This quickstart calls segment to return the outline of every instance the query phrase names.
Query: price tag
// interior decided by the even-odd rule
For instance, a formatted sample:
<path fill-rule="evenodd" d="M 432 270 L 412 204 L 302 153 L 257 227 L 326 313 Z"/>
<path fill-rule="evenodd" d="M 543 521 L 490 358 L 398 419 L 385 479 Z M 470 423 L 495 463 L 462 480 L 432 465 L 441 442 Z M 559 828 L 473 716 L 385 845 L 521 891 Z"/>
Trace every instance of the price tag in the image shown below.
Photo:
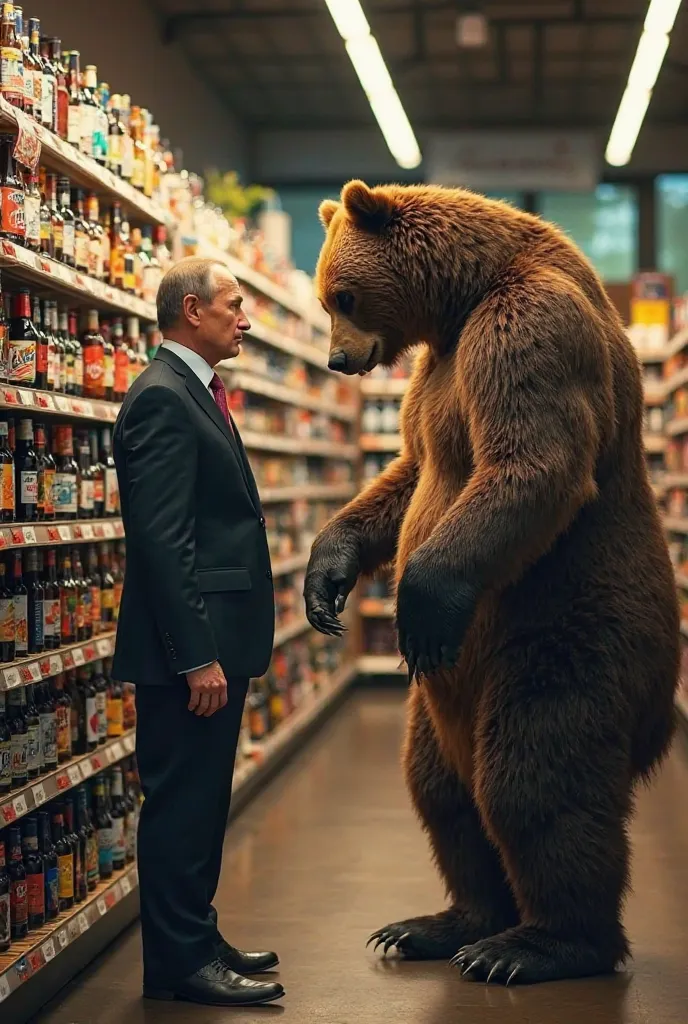
<path fill-rule="evenodd" d="M 124 756 L 124 750 L 121 743 L 117 742 L 110 748 L 113 754 L 113 760 L 121 760 Z"/>
<path fill-rule="evenodd" d="M 68 526 L 58 526 L 58 532 L 61 540 L 67 542 L 72 539 L 70 527 Z"/>
<path fill-rule="evenodd" d="M 22 793 L 13 800 L 13 804 L 16 816 L 19 817 L 28 813 L 28 808 L 25 797 Z"/>
<path fill-rule="evenodd" d="M 34 394 L 29 391 L 20 390 L 18 393 L 19 395 L 20 401 L 23 405 L 30 406 L 34 406 Z"/>
<path fill-rule="evenodd" d="M 56 952 L 53 939 L 51 938 L 45 942 L 41 948 L 46 963 L 50 962 L 55 956 Z"/>
<path fill-rule="evenodd" d="M 56 786 L 57 790 L 61 792 L 65 790 L 70 788 L 70 775 L 66 772 L 62 772 L 56 776 Z M 78 770 L 76 775 L 79 775 Z"/>
<path fill-rule="evenodd" d="M 95 660 L 96 654 L 95 648 L 93 645 L 89 645 L 84 648 L 84 652 L 85 660 L 88 662 Z"/>
<path fill-rule="evenodd" d="M 32 527 L 25 527 L 23 531 L 24 535 L 24 542 L 27 544 L 36 544 L 37 541 L 35 529 Z"/>
<path fill-rule="evenodd" d="M 16 813 L 14 807 L 12 803 L 7 803 L 1 808 L 0 813 L 5 824 L 9 824 L 16 820 Z"/>
<path fill-rule="evenodd" d="M 103 523 L 96 523 L 94 527 L 95 537 L 98 538 L 103 538 L 104 534 L 103 529 Z"/>
<path fill-rule="evenodd" d="M 89 923 L 86 916 L 83 912 L 78 915 L 77 920 L 79 931 L 80 934 L 84 934 L 89 928 Z"/>
<path fill-rule="evenodd" d="M 24 543 L 24 531 L 20 528 L 15 527 L 10 529 L 10 534 L 12 543 L 16 545 L 20 545 Z"/>
<path fill-rule="evenodd" d="M 42 680 L 42 675 L 40 666 L 40 662 L 34 661 L 28 667 L 32 681 L 36 682 Z"/>
<path fill-rule="evenodd" d="M 97 908 L 100 916 L 104 916 L 107 911 L 107 906 L 105 901 L 101 896 L 97 901 Z"/>
<path fill-rule="evenodd" d="M 94 414 L 94 409 L 92 403 L 88 402 L 83 402 L 83 411 L 86 416 L 93 418 Z"/>
<path fill-rule="evenodd" d="M 84 652 L 82 648 L 75 648 L 72 653 L 74 664 L 77 666 L 81 666 L 85 664 Z"/>
<path fill-rule="evenodd" d="M 4 670 L 4 677 L 7 687 L 13 687 L 21 684 L 21 680 L 20 672 L 18 668 L 14 667 Z"/>
<path fill-rule="evenodd" d="M 6 547 L 8 542 L 8 536 L 6 531 L 0 531 L 0 548 Z"/>
<path fill-rule="evenodd" d="M 104 764 L 101 755 L 97 754 L 91 758 L 91 764 L 93 771 L 97 772 L 103 770 Z"/>
<path fill-rule="evenodd" d="M 58 409 L 63 412 L 71 412 L 71 405 L 69 399 L 63 396 L 56 395 L 54 398 L 55 403 Z"/>
<path fill-rule="evenodd" d="M 114 748 L 110 747 L 105 749 L 104 753 L 107 759 L 108 764 L 112 764 L 116 759 L 114 753 Z"/>
<path fill-rule="evenodd" d="M 59 655 L 55 655 L 50 657 L 50 671 L 53 676 L 61 673 L 62 669 L 62 660 Z"/>
<path fill-rule="evenodd" d="M 123 742 L 126 750 L 130 753 L 134 752 L 135 744 L 135 737 L 131 735 L 124 738 Z"/>
<path fill-rule="evenodd" d="M 94 535 L 93 526 L 90 524 L 83 524 L 81 528 L 84 540 L 94 540 Z"/>
<path fill-rule="evenodd" d="M 27 664 L 23 664 L 19 669 L 22 683 L 26 684 L 32 681 L 31 665 Z"/>
<path fill-rule="evenodd" d="M 47 797 L 44 788 L 42 784 L 38 784 L 32 788 L 32 793 L 35 805 L 37 808 L 41 806 L 46 801 Z"/>
<path fill-rule="evenodd" d="M 68 766 L 67 770 L 67 774 L 70 782 L 72 786 L 78 786 L 81 781 L 81 773 L 79 769 L 79 764 Z"/>
<path fill-rule="evenodd" d="M 89 778 L 93 773 L 93 769 L 91 763 L 89 759 L 86 759 L 80 763 L 80 769 L 83 780 Z"/>
<path fill-rule="evenodd" d="M 57 934 L 58 943 L 61 949 L 67 948 L 68 940 L 68 935 L 66 929 L 61 929 Z"/>
<path fill-rule="evenodd" d="M 111 648 L 109 640 L 105 639 L 101 639 L 97 641 L 96 645 L 99 657 L 105 657 L 109 656 Z"/>
<path fill-rule="evenodd" d="M 131 891 L 131 883 L 128 876 L 124 876 L 121 880 L 121 887 L 123 896 L 127 896 Z"/>
<path fill-rule="evenodd" d="M 54 404 L 52 396 L 48 394 L 41 393 L 37 393 L 37 403 L 41 408 L 50 409 L 54 409 Z"/>
<path fill-rule="evenodd" d="M 9 982 L 6 976 L 2 975 L 0 978 L 0 1002 L 4 1001 L 8 997 L 10 993 L 10 989 Z"/>
<path fill-rule="evenodd" d="M 70 669 L 74 667 L 74 662 L 73 651 L 67 650 L 62 656 L 63 668 L 66 670 Z"/>
<path fill-rule="evenodd" d="M 114 527 L 112 523 L 105 523 L 103 526 L 104 535 L 106 539 L 113 539 L 115 536 L 115 532 Z"/>
<path fill-rule="evenodd" d="M 12 405 L 16 405 L 18 402 L 17 392 L 13 389 L 5 388 L 2 391 L 2 396 L 5 404 Z M 2 243 L 2 248 L 4 253 L 7 243 Z"/>
<path fill-rule="evenodd" d="M 55 527 L 48 527 L 48 539 L 54 543 L 59 541 L 59 530 Z"/>

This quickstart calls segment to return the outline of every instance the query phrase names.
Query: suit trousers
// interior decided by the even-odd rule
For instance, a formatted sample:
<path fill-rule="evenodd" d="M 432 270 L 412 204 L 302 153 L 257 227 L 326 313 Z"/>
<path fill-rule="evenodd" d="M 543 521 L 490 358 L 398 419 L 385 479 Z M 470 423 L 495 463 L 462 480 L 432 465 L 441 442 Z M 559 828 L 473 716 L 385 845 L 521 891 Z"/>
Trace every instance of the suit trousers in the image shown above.
<path fill-rule="evenodd" d="M 183 675 L 167 686 L 136 686 L 136 753 L 144 800 L 140 817 L 138 836 L 138 860 L 145 985 L 163 986 L 189 976 L 213 959 L 221 938 L 217 928 L 217 915 L 212 905 L 220 874 L 224 836 L 229 812 L 233 771 L 243 710 L 249 682 L 247 678 L 227 676 L 228 704 L 206 719 L 188 710 L 190 691 Z"/>

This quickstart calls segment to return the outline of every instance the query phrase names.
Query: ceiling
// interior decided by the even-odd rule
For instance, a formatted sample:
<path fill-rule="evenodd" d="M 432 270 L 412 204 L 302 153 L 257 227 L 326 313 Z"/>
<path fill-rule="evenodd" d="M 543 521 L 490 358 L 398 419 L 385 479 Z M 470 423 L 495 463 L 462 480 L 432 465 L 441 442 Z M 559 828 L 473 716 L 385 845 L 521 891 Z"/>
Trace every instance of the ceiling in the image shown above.
<path fill-rule="evenodd" d="M 360 0 L 412 124 L 417 131 L 488 126 L 608 128 L 612 124 L 640 35 L 649 0 L 541 0 L 470 3 L 459 0 Z M 374 125 L 372 114 L 323 0 L 155 0 L 164 40 L 181 42 L 196 70 L 248 128 L 360 128 Z M 686 2 L 678 15 L 671 42 L 647 117 L 648 124 L 679 124 L 688 121 L 688 47 L 688 6 Z M 461 11 L 481 9 L 489 21 L 489 43 L 480 50 L 459 50 L 455 40 L 456 17 Z"/>

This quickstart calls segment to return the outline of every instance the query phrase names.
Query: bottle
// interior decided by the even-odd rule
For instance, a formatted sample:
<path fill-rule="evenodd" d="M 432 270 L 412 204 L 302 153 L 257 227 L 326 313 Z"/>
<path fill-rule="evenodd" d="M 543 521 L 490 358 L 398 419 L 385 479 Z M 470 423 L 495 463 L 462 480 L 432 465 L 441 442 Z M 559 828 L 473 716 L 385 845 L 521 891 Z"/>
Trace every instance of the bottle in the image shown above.
<path fill-rule="evenodd" d="M 74 868 L 74 897 L 75 903 L 83 902 L 87 895 L 87 875 L 85 839 L 81 836 L 77 830 L 73 798 L 71 794 L 65 798 L 65 837 L 72 847 Z"/>
<path fill-rule="evenodd" d="M 38 458 L 34 447 L 33 426 L 32 420 L 28 418 L 21 418 L 18 424 L 15 460 L 16 500 L 16 519 L 21 522 L 34 522 L 37 517 L 38 489 Z"/>
<path fill-rule="evenodd" d="M 43 927 L 46 919 L 44 863 L 43 858 L 39 850 L 38 833 L 38 822 L 36 817 L 30 816 L 25 821 L 22 845 L 27 891 L 28 929 L 33 930 Z"/>
<path fill-rule="evenodd" d="M 110 338 L 108 330 L 104 335 L 104 342 L 103 346 L 104 358 L 104 392 L 106 401 L 112 401 L 114 397 L 114 379 L 115 375 L 114 356 L 114 346 Z"/>
<path fill-rule="evenodd" d="M 50 41 L 50 54 L 55 72 L 57 85 L 56 92 L 56 132 L 64 140 L 68 140 L 69 118 L 69 106 L 70 98 L 66 71 L 62 61 L 61 40 L 57 37 L 53 37 Z"/>
<path fill-rule="evenodd" d="M 100 399 L 105 398 L 105 362 L 104 341 L 99 329 L 99 315 L 97 310 L 91 309 L 88 314 L 88 325 L 82 340 L 85 366 L 84 385 L 84 392 L 87 398 Z"/>
<path fill-rule="evenodd" d="M 86 876 L 87 891 L 91 892 L 95 890 L 99 882 L 99 866 L 98 845 L 96 832 L 92 824 L 88 806 L 88 795 L 84 786 L 80 786 L 76 791 L 77 801 L 77 819 L 80 837 L 83 837 L 85 848 Z"/>
<path fill-rule="evenodd" d="M 97 837 L 99 857 L 99 876 L 101 880 L 109 879 L 113 873 L 113 825 L 111 816 L 108 809 L 105 787 L 104 772 L 95 777 L 94 790 L 94 819 Z"/>
<path fill-rule="evenodd" d="M 37 389 L 44 390 L 48 390 L 48 364 L 49 350 L 48 339 L 43 329 L 40 302 L 39 296 L 34 296 L 32 321 L 36 336 L 36 364 L 35 385 Z"/>
<path fill-rule="evenodd" d="M 121 317 L 114 317 L 112 324 L 112 342 L 114 349 L 114 374 L 113 399 L 117 402 L 122 402 L 128 389 L 129 360 L 128 351 L 124 339 L 124 331 Z"/>
<path fill-rule="evenodd" d="M 4 691 L 0 691 L 0 799 L 6 796 L 12 788 L 12 735 L 7 721 L 6 702 L 6 696 Z"/>
<path fill-rule="evenodd" d="M 94 192 L 89 192 L 87 196 L 86 208 L 87 212 L 87 221 L 89 228 L 89 274 L 99 280 L 104 280 L 103 254 L 103 240 L 104 230 L 100 223 L 98 198 Z"/>
<path fill-rule="evenodd" d="M 70 727 L 72 756 L 85 753 L 85 739 L 82 743 L 81 725 L 85 723 L 85 711 L 82 705 L 82 696 L 77 683 L 77 674 L 76 669 L 71 669 L 66 674 L 66 688 L 70 701 Z M 82 735 L 85 737 L 85 727 Z"/>
<path fill-rule="evenodd" d="M 11 882 L 6 863 L 6 855 L 4 838 L 0 834 L 0 954 L 10 949 L 11 941 Z"/>
<path fill-rule="evenodd" d="M 124 730 L 123 697 L 123 692 L 121 683 L 115 680 L 111 680 L 108 687 L 107 694 L 107 737 L 111 738 L 122 737 Z"/>
<path fill-rule="evenodd" d="M 71 699 L 65 689 L 65 676 L 63 672 L 53 677 L 51 694 L 55 708 L 56 718 L 56 736 L 58 765 L 71 760 L 72 754 L 71 727 Z"/>
<path fill-rule="evenodd" d="M 45 169 L 41 167 L 39 176 L 40 184 L 40 194 L 41 200 L 39 210 L 40 234 L 40 243 L 39 250 L 43 255 L 51 257 L 54 255 L 54 244 L 52 232 L 51 211 L 49 203 L 47 176 Z"/>
<path fill-rule="evenodd" d="M 14 457 L 9 445 L 9 424 L 7 420 L 0 420 L 0 521 L 5 523 L 14 521 L 15 515 L 15 476 Z"/>
<path fill-rule="evenodd" d="M 82 396 L 84 392 L 84 359 L 83 350 L 78 337 L 77 324 L 77 310 L 70 310 L 68 316 L 69 338 L 74 358 L 74 389 L 73 393 L 77 396 Z"/>
<path fill-rule="evenodd" d="M 122 176 L 123 145 L 125 130 L 120 118 L 121 98 L 120 94 L 113 94 L 110 101 L 110 112 L 108 120 L 108 133 L 107 166 L 110 171 L 118 176 Z"/>
<path fill-rule="evenodd" d="M 99 737 L 99 717 L 96 698 L 96 690 L 88 671 L 86 668 L 78 670 L 77 676 L 79 689 L 83 695 L 83 703 L 85 714 L 85 744 L 87 752 L 91 752 L 97 749 Z"/>
<path fill-rule="evenodd" d="M 28 612 L 28 589 L 23 581 L 22 550 L 15 550 L 14 555 L 13 578 L 15 632 L 15 657 L 19 659 L 28 657 L 29 651 Z"/>
<path fill-rule="evenodd" d="M 122 176 L 126 181 L 131 181 L 133 172 L 134 150 L 134 146 L 130 128 L 131 117 L 130 112 L 131 102 L 128 94 L 121 95 L 121 121 L 124 127 L 124 133 L 123 137 Z"/>
<path fill-rule="evenodd" d="M 130 226 L 128 220 L 123 219 L 121 225 L 121 243 L 123 250 L 124 267 L 123 272 L 123 287 L 126 292 L 130 294 L 135 294 L 136 286 L 135 263 L 135 257 L 132 243 Z"/>
<path fill-rule="evenodd" d="M 112 208 L 110 240 L 110 285 L 120 289 L 124 289 L 125 257 L 125 243 L 122 233 L 122 220 L 121 207 L 119 203 L 114 203 Z"/>
<path fill-rule="evenodd" d="M 63 221 L 62 254 L 62 262 L 71 267 L 75 267 L 75 216 L 71 208 L 71 197 L 70 182 L 67 177 L 59 177 L 58 182 L 58 195 L 59 211 Z"/>
<path fill-rule="evenodd" d="M 40 19 L 31 17 L 29 21 L 30 35 L 30 42 L 32 53 L 40 58 L 41 78 L 41 94 L 40 121 L 44 127 L 51 131 L 55 131 L 56 91 L 57 87 L 55 69 L 49 52 L 49 40 L 41 38 L 40 29 Z"/>
<path fill-rule="evenodd" d="M 162 276 L 162 270 L 158 259 L 153 250 L 152 227 L 147 225 L 142 228 L 141 237 L 141 251 L 144 256 L 142 270 L 142 297 L 145 302 L 155 303 L 158 290 Z"/>
<path fill-rule="evenodd" d="M 62 393 L 66 393 L 67 381 L 67 366 L 65 345 L 59 327 L 58 311 L 56 302 L 52 301 L 45 304 L 49 311 L 49 316 L 50 330 L 54 344 L 54 357 L 55 363 L 54 368 L 55 386 L 55 390 Z"/>
<path fill-rule="evenodd" d="M 102 276 L 102 280 L 106 282 L 110 282 L 110 270 L 111 242 L 112 224 L 111 226 L 112 215 L 110 209 L 106 209 L 102 221 L 102 226 L 103 230 L 101 238 L 102 265 L 103 269 Z"/>
<path fill-rule="evenodd" d="M 29 548 L 26 552 L 27 580 L 23 590 L 27 591 L 28 654 L 42 653 L 44 649 L 44 608 L 45 592 L 38 573 L 38 550 Z M 16 591 L 15 589 L 15 602 L 17 602 Z"/>
<path fill-rule="evenodd" d="M 14 595 L 7 582 L 5 561 L 0 560 L 0 661 L 7 663 L 15 660 L 15 630 L 14 607 Z"/>
<path fill-rule="evenodd" d="M 52 815 L 52 832 L 58 864 L 58 903 L 60 913 L 71 909 L 74 904 L 74 860 L 72 846 L 66 838 L 64 832 L 64 813 L 61 805 L 57 805 Z"/>
<path fill-rule="evenodd" d="M 90 606 L 92 629 L 92 635 L 97 636 L 102 630 L 102 580 L 99 572 L 97 554 L 94 546 L 90 546 L 88 551 L 87 568 L 91 593 L 90 600 Z"/>
<path fill-rule="evenodd" d="M 106 545 L 101 545 L 99 551 L 99 572 L 101 583 L 101 616 L 103 625 L 107 629 L 112 627 L 114 623 L 114 581 L 109 570 L 109 562 Z"/>
<path fill-rule="evenodd" d="M 115 464 L 112 454 L 111 431 L 109 427 L 104 427 L 101 433 L 101 440 L 100 461 L 104 467 L 104 497 L 105 505 L 104 512 L 106 517 L 116 517 L 119 513 L 120 507 L 118 482 Z"/>
<path fill-rule="evenodd" d="M 14 136 L 0 135 L 0 237 L 19 245 L 24 245 L 26 232 L 25 225 L 25 204 L 24 187 L 13 156 Z"/>
<path fill-rule="evenodd" d="M 12 737 L 11 743 L 12 757 L 12 788 L 17 790 L 28 783 L 28 729 L 24 712 L 23 687 L 16 687 L 8 691 L 8 723 Z"/>
<path fill-rule="evenodd" d="M 47 449 L 47 441 L 45 424 L 35 423 L 35 439 L 38 469 L 38 518 L 47 521 L 53 521 L 55 517 L 55 463 L 53 457 Z"/>
<path fill-rule="evenodd" d="M 73 455 L 73 427 L 69 424 L 62 424 L 57 427 L 57 453 L 55 479 L 55 505 L 56 517 L 60 520 L 73 520 L 77 518 L 78 500 L 78 467 Z"/>
<path fill-rule="evenodd" d="M 157 225 L 154 229 L 154 247 L 153 252 L 160 265 L 161 273 L 164 274 L 169 268 L 172 261 L 171 252 L 167 245 L 167 231 L 165 225 Z"/>
<path fill-rule="evenodd" d="M 99 121 L 98 117 L 97 72 L 96 65 L 87 65 L 84 70 L 82 95 L 83 101 L 81 112 L 81 140 L 80 149 L 85 155 L 94 158 L 97 150 L 101 147 L 98 137 Z"/>
<path fill-rule="evenodd" d="M 20 49 L 21 74 L 22 82 L 22 100 L 21 109 L 29 116 L 34 117 L 34 84 L 33 66 L 28 49 L 25 44 L 23 18 L 23 8 L 15 5 L 15 36 Z"/>
<path fill-rule="evenodd" d="M 0 25 L 0 48 L 2 52 L 2 59 L 0 65 L 0 95 L 11 105 L 22 109 L 24 97 L 23 74 L 23 58 L 22 49 L 16 33 L 14 4 L 10 2 L 3 2 L 2 7 L 2 19 Z"/>
<path fill-rule="evenodd" d="M 54 920 L 59 915 L 59 888 L 58 859 L 52 837 L 50 825 L 50 817 L 48 811 L 40 811 L 38 815 L 38 824 L 40 840 L 40 851 L 43 859 L 44 877 L 45 911 L 46 921 Z"/>
<path fill-rule="evenodd" d="M 62 390 L 67 394 L 72 395 L 76 395 L 76 353 L 69 334 L 68 317 L 67 310 L 61 310 L 58 317 L 59 329 L 59 336 L 64 352 L 64 381 Z"/>
<path fill-rule="evenodd" d="M 124 796 L 122 766 L 116 765 L 112 769 L 112 779 L 111 788 L 112 802 L 111 813 L 113 832 L 113 871 L 120 871 L 124 869 L 126 862 L 126 815 L 127 811 Z"/>
<path fill-rule="evenodd" d="M 48 300 L 44 300 L 43 309 L 43 329 L 46 336 L 48 347 L 48 381 L 47 386 L 50 391 L 60 391 L 60 357 L 52 321 L 52 305 Z"/>
<path fill-rule="evenodd" d="M 104 518 L 105 512 L 105 468 L 99 460 L 98 445 L 98 437 L 97 430 L 89 430 L 89 437 L 91 456 L 91 463 L 93 471 L 94 493 L 94 518 L 100 519 Z"/>
<path fill-rule="evenodd" d="M 21 843 L 21 834 L 19 826 L 13 826 L 8 830 L 9 840 L 9 858 L 8 871 L 10 882 L 11 937 L 13 941 L 22 940 L 28 933 L 28 906 L 26 872 L 23 861 Z"/>
<path fill-rule="evenodd" d="M 128 386 L 131 387 L 138 374 L 138 366 L 137 359 L 140 342 L 140 330 L 138 317 L 134 316 L 127 317 L 127 345 L 129 361 L 129 371 Z"/>
<path fill-rule="evenodd" d="M 96 693 L 96 706 L 98 717 L 98 742 L 100 746 L 107 741 L 108 731 L 107 696 L 107 681 L 104 674 L 102 661 L 96 661 L 94 667 L 94 673 L 92 678 L 92 682 Z"/>
<path fill-rule="evenodd" d="M 9 340 L 8 321 L 5 308 L 5 304 L 6 300 L 2 290 L 2 285 L 0 281 L 0 382 L 7 382 L 8 378 L 9 362 Z"/>
<path fill-rule="evenodd" d="M 111 560 L 111 572 L 113 579 L 113 585 L 114 593 L 113 597 L 114 605 L 114 621 L 118 622 L 123 590 L 124 581 L 123 560 L 123 551 L 124 545 L 118 545 L 113 554 Z"/>
<path fill-rule="evenodd" d="M 110 93 L 109 84 L 101 82 L 95 91 L 97 104 L 96 125 L 94 132 L 94 158 L 103 167 L 107 166 L 108 156 L 109 119 L 107 111 Z M 94 78 L 97 78 L 97 69 L 94 65 Z"/>
<path fill-rule="evenodd" d="M 59 585 L 57 581 L 56 552 L 54 548 L 49 548 L 46 555 L 46 571 L 44 587 L 44 616 L 43 631 L 45 650 L 55 650 L 61 645 L 60 624 L 60 598 Z"/>
<path fill-rule="evenodd" d="M 58 765 L 57 736 L 57 715 L 56 706 L 53 700 L 48 683 L 44 683 L 38 685 L 37 694 L 37 709 L 39 714 L 41 737 L 41 760 L 43 772 L 48 772 L 56 770 Z"/>
<path fill-rule="evenodd" d="M 129 762 L 125 762 L 125 796 L 126 814 L 125 823 L 126 845 L 126 859 L 127 863 L 134 862 L 136 855 L 136 845 L 138 818 L 138 803 L 135 797 L 133 784 L 132 773 Z"/>
<path fill-rule="evenodd" d="M 60 209 L 58 198 L 58 178 L 56 174 L 47 173 L 45 177 L 46 183 L 46 202 L 50 213 L 52 246 L 52 250 L 49 254 L 59 262 L 63 262 L 64 250 L 64 218 Z"/>
<path fill-rule="evenodd" d="M 76 625 L 77 641 L 84 641 L 90 639 L 92 635 L 92 622 L 90 606 L 90 581 L 85 578 L 79 550 L 75 548 L 72 557 L 77 598 L 76 615 Z"/>
<path fill-rule="evenodd" d="M 40 718 L 35 701 L 35 684 L 28 684 L 26 688 L 26 715 L 28 743 L 27 756 L 27 770 L 29 779 L 35 779 L 41 774 L 42 764 Z"/>
<path fill-rule="evenodd" d="M 41 248 L 41 195 L 38 185 L 38 172 L 29 170 L 25 174 L 24 208 L 25 236 L 24 245 L 35 252 L 39 252 Z"/>
<path fill-rule="evenodd" d="M 67 141 L 84 152 L 85 146 L 90 144 L 87 134 L 89 127 L 88 118 L 83 119 L 87 121 L 86 125 L 82 126 L 83 111 L 85 99 L 81 86 L 80 63 L 80 51 L 70 51 L 69 58 L 69 68 L 67 84 L 68 98 Z"/>
<path fill-rule="evenodd" d="M 28 289 L 22 288 L 14 294 L 12 301 L 12 315 L 9 323 L 8 362 L 8 378 L 11 383 L 34 386 L 36 381 L 38 333 L 31 319 L 31 303 Z"/>
<path fill-rule="evenodd" d="M 60 590 L 61 640 L 62 646 L 76 642 L 76 585 L 72 576 L 71 557 L 66 553 L 62 556 L 59 582 Z"/>
<path fill-rule="evenodd" d="M 87 433 L 82 433 L 78 439 L 79 451 L 79 460 L 78 464 L 79 478 L 78 519 L 92 519 L 94 515 L 94 469 L 91 463 L 90 447 Z"/>
<path fill-rule="evenodd" d="M 82 273 L 89 273 L 90 234 L 85 214 L 84 190 L 77 188 L 72 190 L 71 197 L 71 207 L 74 212 L 75 236 L 75 268 Z"/>

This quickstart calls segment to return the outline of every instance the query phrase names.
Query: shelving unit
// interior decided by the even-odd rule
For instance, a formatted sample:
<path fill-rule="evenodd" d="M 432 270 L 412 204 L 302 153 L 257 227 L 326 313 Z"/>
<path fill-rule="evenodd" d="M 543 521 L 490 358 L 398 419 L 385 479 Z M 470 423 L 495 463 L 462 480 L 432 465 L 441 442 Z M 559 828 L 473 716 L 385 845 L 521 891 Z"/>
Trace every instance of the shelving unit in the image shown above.
<path fill-rule="evenodd" d="M 11 662 L 0 666 L 0 690 L 7 690 L 17 687 L 46 680 L 75 667 L 79 667 L 114 655 L 115 630 L 110 630 L 90 640 L 64 646 L 55 651 L 47 652 Z"/>
<path fill-rule="evenodd" d="M 52 416 L 53 415 L 98 422 L 107 425 L 115 422 L 120 408 L 118 403 L 72 397 L 58 393 L 4 384 L 0 384 L 0 408 L 18 413 L 24 410 L 28 413 Z"/>
<path fill-rule="evenodd" d="M 14 524 L 0 527 L 0 550 L 35 547 L 56 546 L 72 543 L 92 542 L 124 538 L 123 522 L 119 517 L 110 519 L 63 522 L 38 522 L 34 524 Z"/>

